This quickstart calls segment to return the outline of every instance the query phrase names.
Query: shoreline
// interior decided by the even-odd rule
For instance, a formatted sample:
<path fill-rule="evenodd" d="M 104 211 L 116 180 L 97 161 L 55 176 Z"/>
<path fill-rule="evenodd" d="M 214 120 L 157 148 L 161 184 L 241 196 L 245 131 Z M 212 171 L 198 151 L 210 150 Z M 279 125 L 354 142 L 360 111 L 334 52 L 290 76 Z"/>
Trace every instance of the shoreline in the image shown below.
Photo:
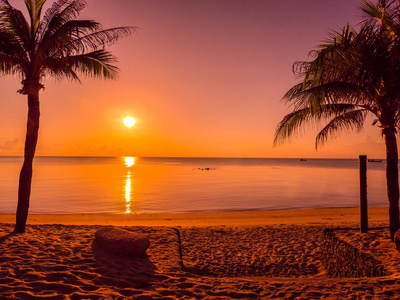
<path fill-rule="evenodd" d="M 360 222 L 359 208 L 331 208 L 327 209 L 302 209 L 288 210 L 254 211 L 218 212 L 202 213 L 181 213 L 127 214 L 29 214 L 27 224 L 35 225 L 44 224 L 79 225 L 104 225 L 127 226 L 167 226 L 196 227 L 219 226 L 245 226 L 268 225 L 334 225 L 357 224 Z M 384 207 L 368 208 L 368 216 L 370 224 L 377 223 L 388 223 L 388 208 Z M 15 223 L 15 214 L 0 214 L 0 223 Z"/>

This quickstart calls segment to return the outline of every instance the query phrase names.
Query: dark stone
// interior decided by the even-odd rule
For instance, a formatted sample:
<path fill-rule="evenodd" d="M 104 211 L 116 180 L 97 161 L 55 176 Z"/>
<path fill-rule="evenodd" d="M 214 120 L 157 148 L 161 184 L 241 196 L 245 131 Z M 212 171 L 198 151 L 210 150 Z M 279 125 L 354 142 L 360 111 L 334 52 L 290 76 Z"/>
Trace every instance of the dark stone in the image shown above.
<path fill-rule="evenodd" d="M 400 251 L 400 229 L 395 233 L 394 237 L 394 241 L 397 251 Z"/>
<path fill-rule="evenodd" d="M 381 262 L 375 259 L 370 255 L 360 251 L 351 245 L 338 238 L 335 234 L 335 231 L 342 229 L 324 229 L 324 237 L 321 246 L 321 261 L 323 265 L 328 272 L 328 274 L 334 277 L 354 278 L 365 277 L 378 277 L 390 275 Z"/>
<path fill-rule="evenodd" d="M 150 244 L 150 242 L 148 238 L 141 234 L 132 232 L 127 230 L 120 229 L 113 227 L 104 227 L 96 231 L 95 235 L 95 239 L 96 247 L 108 253 L 120 256 L 143 257 Z"/>

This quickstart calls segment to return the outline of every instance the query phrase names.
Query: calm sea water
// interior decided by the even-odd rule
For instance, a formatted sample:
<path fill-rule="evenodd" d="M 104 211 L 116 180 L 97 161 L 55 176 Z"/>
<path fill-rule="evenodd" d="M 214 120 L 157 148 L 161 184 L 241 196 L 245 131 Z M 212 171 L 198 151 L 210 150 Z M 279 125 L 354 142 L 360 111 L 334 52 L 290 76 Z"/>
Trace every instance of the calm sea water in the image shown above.
<path fill-rule="evenodd" d="M 296 159 L 243 159 L 221 158 L 144 158 L 122 157 L 115 158 L 61 157 L 35 157 L 30 213 L 160 213 L 205 212 L 248 210 L 266 210 L 308 208 L 357 207 L 359 202 L 359 186 L 358 159 L 310 159 L 303 161 Z M 14 213 L 16 209 L 18 178 L 23 159 L 19 157 L 0 157 L 0 213 Z M 370 206 L 387 206 L 385 180 L 385 162 L 368 163 L 368 200 Z"/>

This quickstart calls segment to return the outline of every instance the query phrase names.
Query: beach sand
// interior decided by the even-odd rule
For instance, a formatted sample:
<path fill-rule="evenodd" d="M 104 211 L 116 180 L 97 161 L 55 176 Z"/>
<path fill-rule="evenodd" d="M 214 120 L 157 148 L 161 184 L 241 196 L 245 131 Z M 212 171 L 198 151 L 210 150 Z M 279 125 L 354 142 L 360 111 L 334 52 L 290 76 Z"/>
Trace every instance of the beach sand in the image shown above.
<path fill-rule="evenodd" d="M 369 210 L 370 232 L 363 235 L 358 229 L 359 215 L 357 209 L 336 209 L 190 214 L 96 215 L 29 215 L 26 234 L 12 235 L 14 215 L 0 215 L 0 299 L 204 299 L 400 299 L 400 256 L 389 239 L 387 208 L 374 208 Z M 328 228 L 341 228 L 332 231 L 337 239 L 359 252 L 371 257 L 384 267 L 387 272 L 385 276 L 355 278 L 335 277 L 328 273 L 324 263 L 324 230 Z M 97 229 L 111 225 L 146 235 L 151 243 L 146 257 L 141 259 L 116 257 L 98 251 L 92 244 Z"/>

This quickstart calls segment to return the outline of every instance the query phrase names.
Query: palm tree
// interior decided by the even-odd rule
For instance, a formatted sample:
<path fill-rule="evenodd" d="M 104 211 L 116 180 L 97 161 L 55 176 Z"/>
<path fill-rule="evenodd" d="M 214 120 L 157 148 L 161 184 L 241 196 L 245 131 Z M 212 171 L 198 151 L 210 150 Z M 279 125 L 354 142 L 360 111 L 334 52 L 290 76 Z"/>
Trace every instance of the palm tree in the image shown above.
<path fill-rule="evenodd" d="M 26 19 L 21 11 L 11 6 L 7 0 L 0 0 L 0 72 L 4 75 L 18 74 L 22 80 L 22 89 L 18 92 L 28 96 L 28 113 L 27 128 L 24 152 L 24 160 L 19 179 L 18 202 L 16 217 L 15 233 L 21 233 L 25 231 L 30 199 L 33 160 L 37 144 L 40 114 L 39 105 L 39 91 L 44 88 L 43 80 L 47 75 L 60 79 L 65 78 L 79 81 L 78 73 L 96 78 L 117 79 L 118 69 L 115 65 L 117 59 L 104 47 L 114 43 L 121 37 L 130 35 L 136 28 L 130 27 L 121 27 L 109 29 L 103 29 L 99 23 L 91 20 L 77 20 L 78 15 L 87 3 L 83 0 L 56 0 L 41 19 L 41 13 L 46 0 L 24 0 L 28 12 L 29 20 Z"/>
<path fill-rule="evenodd" d="M 330 137 L 334 137 L 339 131 L 361 130 L 368 115 L 374 116 L 373 125 L 377 124 L 380 128 L 385 141 L 387 163 L 386 172 L 389 207 L 390 233 L 392 241 L 396 232 L 400 227 L 399 213 L 398 153 L 396 135 L 400 117 L 400 9 L 398 1 L 390 1 L 380 0 L 377 6 L 366 0 L 360 6 L 365 18 L 358 31 L 348 24 L 340 31 L 332 31 L 322 45 L 310 53 L 312 60 L 308 62 L 296 62 L 293 66 L 293 70 L 301 77 L 301 82 L 293 87 L 285 94 L 284 99 L 293 106 L 293 111 L 284 117 L 277 127 L 275 134 L 274 146 L 295 134 L 305 124 L 314 125 L 320 122 L 325 124 L 316 137 L 316 149 Z"/>

